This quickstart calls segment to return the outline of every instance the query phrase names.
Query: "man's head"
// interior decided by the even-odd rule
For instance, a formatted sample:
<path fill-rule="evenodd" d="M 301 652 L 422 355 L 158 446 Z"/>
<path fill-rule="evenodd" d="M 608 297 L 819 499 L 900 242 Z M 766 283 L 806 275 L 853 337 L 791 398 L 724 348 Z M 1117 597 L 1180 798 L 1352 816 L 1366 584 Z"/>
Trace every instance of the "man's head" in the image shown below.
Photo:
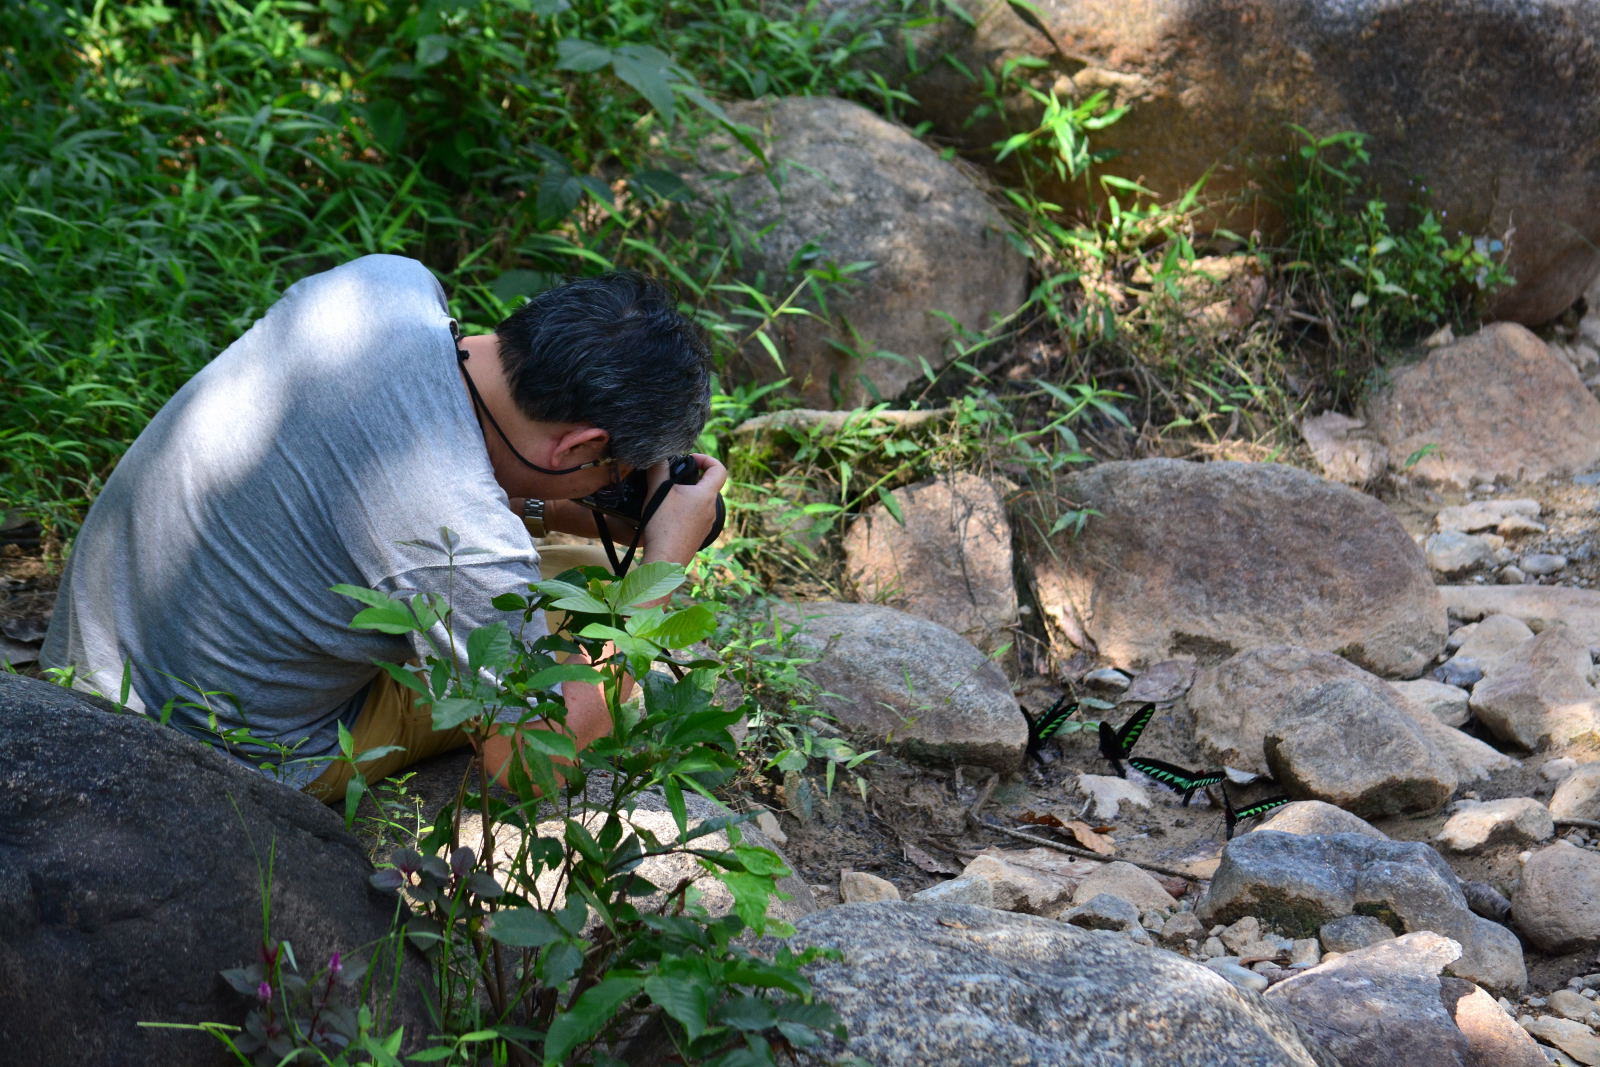
<path fill-rule="evenodd" d="M 709 414 L 709 351 L 701 330 L 677 311 L 674 296 L 659 281 L 631 272 L 614 272 L 597 277 L 570 281 L 535 296 L 496 327 L 500 359 L 517 408 L 528 418 L 542 422 L 591 424 L 608 432 L 612 457 L 626 465 L 641 469 L 673 455 L 690 452 Z"/>

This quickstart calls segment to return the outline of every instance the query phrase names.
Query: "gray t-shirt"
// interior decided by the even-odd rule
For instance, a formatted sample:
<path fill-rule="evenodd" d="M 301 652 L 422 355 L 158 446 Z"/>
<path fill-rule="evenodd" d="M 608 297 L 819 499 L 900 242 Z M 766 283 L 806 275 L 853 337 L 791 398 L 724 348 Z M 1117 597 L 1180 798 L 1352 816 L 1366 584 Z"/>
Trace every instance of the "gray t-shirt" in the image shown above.
<path fill-rule="evenodd" d="M 478 422 L 460 378 L 444 292 L 427 268 L 410 259 L 374 254 L 295 283 L 247 333 L 208 364 L 165 405 L 121 460 L 87 517 L 70 559 L 41 659 L 46 665 L 77 665 L 80 686 L 116 697 L 126 663 L 131 664 L 131 706 L 156 715 L 172 699 L 171 723 L 211 739 L 207 708 L 224 729 L 245 725 L 255 737 L 298 746 L 297 758 L 337 753 L 337 721 L 352 724 L 380 661 L 403 662 L 422 653 L 422 641 L 348 628 L 361 604 L 330 591 L 334 584 L 449 593 L 457 638 L 494 619 L 521 623 L 490 606 L 490 598 L 538 579 L 538 555 L 492 474 Z M 444 526 L 479 553 L 460 558 L 451 573 L 441 553 L 402 542 L 437 539 Z M 279 772 L 287 783 L 302 787 L 320 774 L 324 764 L 292 762 Z"/>

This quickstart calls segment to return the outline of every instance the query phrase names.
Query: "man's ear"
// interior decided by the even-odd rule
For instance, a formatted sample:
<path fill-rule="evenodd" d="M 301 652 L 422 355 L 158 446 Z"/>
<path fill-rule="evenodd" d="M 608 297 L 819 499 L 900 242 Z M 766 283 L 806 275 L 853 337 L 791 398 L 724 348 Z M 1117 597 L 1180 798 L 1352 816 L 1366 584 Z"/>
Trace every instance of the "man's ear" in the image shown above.
<path fill-rule="evenodd" d="M 553 467 L 563 468 L 597 460 L 605 456 L 609 443 L 609 433 L 593 425 L 561 432 L 552 450 Z"/>

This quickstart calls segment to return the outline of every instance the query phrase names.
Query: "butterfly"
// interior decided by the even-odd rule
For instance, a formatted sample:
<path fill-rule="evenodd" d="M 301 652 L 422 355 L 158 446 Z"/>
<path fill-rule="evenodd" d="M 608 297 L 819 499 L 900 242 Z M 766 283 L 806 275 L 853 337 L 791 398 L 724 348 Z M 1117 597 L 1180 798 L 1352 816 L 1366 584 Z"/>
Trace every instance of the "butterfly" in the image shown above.
<path fill-rule="evenodd" d="M 1248 819 L 1258 817 L 1292 802 L 1292 798 L 1285 795 L 1275 796 L 1240 809 L 1234 809 L 1224 784 L 1222 790 L 1226 828 L 1226 839 L 1231 840 L 1238 822 Z"/>
<path fill-rule="evenodd" d="M 1099 726 L 1099 751 L 1101 756 L 1110 761 L 1118 777 L 1126 778 L 1126 773 L 1121 761 L 1128 758 L 1131 750 L 1155 712 L 1156 704 L 1150 703 L 1142 706 L 1118 729 L 1113 729 L 1108 722 L 1102 721 Z"/>
<path fill-rule="evenodd" d="M 1164 761 L 1139 757 L 1129 757 L 1127 762 L 1130 766 L 1183 795 L 1182 806 L 1187 807 L 1197 790 L 1219 784 L 1227 778 L 1226 772 L 1220 770 L 1199 772 L 1194 772 Z"/>
<path fill-rule="evenodd" d="M 1028 723 L 1029 730 L 1026 754 L 1043 764 L 1042 749 L 1045 742 L 1052 738 L 1078 709 L 1078 704 L 1070 701 L 1065 695 L 1047 710 L 1032 718 L 1028 717 L 1025 710 L 1023 714 Z"/>

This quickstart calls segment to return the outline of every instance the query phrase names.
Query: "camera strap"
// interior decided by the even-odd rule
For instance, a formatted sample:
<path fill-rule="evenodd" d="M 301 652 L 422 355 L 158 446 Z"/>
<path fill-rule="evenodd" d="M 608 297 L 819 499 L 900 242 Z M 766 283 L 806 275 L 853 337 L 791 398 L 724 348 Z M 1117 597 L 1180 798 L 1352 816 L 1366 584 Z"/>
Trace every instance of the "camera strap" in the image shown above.
<path fill-rule="evenodd" d="M 592 512 L 602 545 L 614 574 L 620 578 L 626 574 L 641 542 L 645 526 L 659 508 L 676 483 L 669 479 L 661 484 L 642 509 L 640 519 L 632 540 L 623 556 L 619 558 L 604 515 L 598 511 Z"/>

